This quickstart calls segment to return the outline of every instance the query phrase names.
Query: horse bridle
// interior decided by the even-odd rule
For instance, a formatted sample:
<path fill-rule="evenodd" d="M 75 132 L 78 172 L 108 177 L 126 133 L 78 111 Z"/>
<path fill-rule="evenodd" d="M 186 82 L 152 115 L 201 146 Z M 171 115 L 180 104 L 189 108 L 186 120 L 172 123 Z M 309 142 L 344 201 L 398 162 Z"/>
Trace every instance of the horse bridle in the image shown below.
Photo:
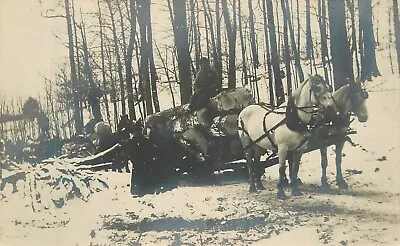
<path fill-rule="evenodd" d="M 296 105 L 296 109 L 301 111 L 305 113 L 311 114 L 311 118 L 310 122 L 304 124 L 310 125 L 311 121 L 315 118 L 314 117 L 320 113 L 323 114 L 323 112 L 324 108 L 317 105 L 322 105 L 321 100 L 320 101 L 319 96 L 316 95 L 315 88 L 319 87 L 313 84 L 312 83 L 309 93 L 309 100 L 311 103 L 311 96 L 314 96 L 314 98 L 316 102 L 313 106 L 301 107 L 297 107 Z M 331 86 L 324 81 L 324 87 L 329 91 L 330 97 L 331 98 L 332 98 L 334 102 L 336 107 L 337 107 L 336 101 L 334 99 L 332 95 L 332 90 Z M 305 109 L 314 109 L 310 112 Z"/>

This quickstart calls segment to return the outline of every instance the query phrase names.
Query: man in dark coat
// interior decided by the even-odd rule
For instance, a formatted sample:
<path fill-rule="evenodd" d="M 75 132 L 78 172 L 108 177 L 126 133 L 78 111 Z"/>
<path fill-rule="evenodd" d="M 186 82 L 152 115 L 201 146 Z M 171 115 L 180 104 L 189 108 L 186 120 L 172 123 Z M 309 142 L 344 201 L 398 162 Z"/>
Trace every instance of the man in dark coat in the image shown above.
<path fill-rule="evenodd" d="M 219 85 L 218 76 L 217 72 L 210 65 L 210 61 L 204 57 L 199 60 L 199 65 L 200 69 L 196 76 L 194 84 L 194 92 L 191 99 L 190 103 L 190 107 L 192 110 L 196 110 L 207 107 L 210 103 L 210 99 L 215 96 L 219 93 L 221 89 Z"/>

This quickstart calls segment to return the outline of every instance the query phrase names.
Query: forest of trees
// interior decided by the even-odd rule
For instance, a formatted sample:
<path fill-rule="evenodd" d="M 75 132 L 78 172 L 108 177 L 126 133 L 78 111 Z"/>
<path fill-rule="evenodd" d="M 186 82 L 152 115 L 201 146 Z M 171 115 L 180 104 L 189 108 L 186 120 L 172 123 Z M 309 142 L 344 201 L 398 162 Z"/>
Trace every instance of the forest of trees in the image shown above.
<path fill-rule="evenodd" d="M 55 79 L 44 78 L 47 92 L 41 98 L 35 99 L 40 104 L 39 108 L 29 109 L 22 101 L 0 102 L 1 131 L 11 133 L 13 139 L 24 139 L 35 136 L 35 129 L 28 133 L 22 129 L 30 127 L 35 117 L 44 111 L 50 121 L 51 135 L 69 139 L 73 134 L 84 132 L 84 126 L 90 118 L 96 121 L 104 120 L 115 128 L 120 115 L 128 114 L 131 119 L 143 118 L 161 110 L 188 103 L 192 93 L 192 84 L 198 69 L 198 62 L 201 57 L 209 57 L 219 75 L 219 80 L 224 88 L 249 87 L 257 100 L 276 105 L 283 103 L 296 87 L 311 74 L 319 73 L 337 89 L 352 80 L 359 79 L 364 81 L 380 75 L 375 55 L 377 44 L 388 46 L 393 72 L 400 72 L 400 26 L 397 0 L 393 0 L 388 12 L 389 33 L 380 33 L 374 11 L 381 3 L 371 0 L 217 0 L 170 0 L 162 1 L 140 0 L 97 0 L 97 5 L 89 11 L 75 7 L 74 0 L 54 1 L 54 9 L 44 11 L 44 19 L 62 18 L 65 22 L 65 41 L 69 54 L 68 60 L 60 61 L 59 70 Z M 381 37 L 388 37 L 389 43 L 379 44 Z M 397 53 L 397 61 L 391 54 L 393 48 Z M 32 109 L 37 115 L 28 114 Z M 10 120 L 17 123 L 7 124 Z"/>

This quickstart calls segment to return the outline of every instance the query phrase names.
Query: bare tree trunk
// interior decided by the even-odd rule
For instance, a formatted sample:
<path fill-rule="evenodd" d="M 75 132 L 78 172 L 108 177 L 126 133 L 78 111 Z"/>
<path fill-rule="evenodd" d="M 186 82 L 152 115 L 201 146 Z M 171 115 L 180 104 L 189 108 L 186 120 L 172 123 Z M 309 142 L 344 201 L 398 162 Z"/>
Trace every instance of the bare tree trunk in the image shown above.
<path fill-rule="evenodd" d="M 257 68 L 259 65 L 259 60 L 257 48 L 256 43 L 255 29 L 254 26 L 255 26 L 254 19 L 254 12 L 252 2 L 252 0 L 248 0 L 249 18 L 250 37 L 251 51 L 252 49 L 253 59 L 253 64 L 254 68 Z"/>
<path fill-rule="evenodd" d="M 310 60 L 311 60 L 312 56 L 311 57 L 312 49 L 312 44 L 311 25 L 311 19 L 310 4 L 310 0 L 306 0 L 306 58 Z"/>
<path fill-rule="evenodd" d="M 111 92 L 111 102 L 113 103 L 114 119 L 114 124 L 117 125 L 118 121 L 118 108 L 117 97 L 115 81 L 113 73 L 113 65 L 112 58 L 111 47 L 109 47 L 105 49 L 108 57 L 108 61 L 110 77 L 112 91 Z"/>
<path fill-rule="evenodd" d="M 271 55 L 272 67 L 273 67 L 275 82 L 275 88 L 276 102 L 278 106 L 284 102 L 285 100 L 284 90 L 282 82 L 282 79 L 280 75 L 279 56 L 277 52 L 276 33 L 274 21 L 273 8 L 272 0 L 266 0 L 267 6 L 267 10 L 268 24 L 270 41 Z"/>
<path fill-rule="evenodd" d="M 87 44 L 86 35 L 85 25 L 83 21 L 83 16 L 81 12 L 82 18 L 81 27 L 82 42 L 82 46 L 84 54 L 84 59 L 85 71 L 86 75 L 89 80 L 89 91 L 88 98 L 89 104 L 91 108 L 94 119 L 98 122 L 102 120 L 101 112 L 100 107 L 100 103 L 99 99 L 101 96 L 100 90 L 94 80 L 93 75 L 92 69 L 90 65 L 89 56 L 89 52 Z"/>
<path fill-rule="evenodd" d="M 288 0 L 285 0 L 286 6 L 285 10 L 289 30 L 292 50 L 294 55 L 295 65 L 299 79 L 300 83 L 304 81 L 304 75 L 301 64 L 300 60 L 300 56 L 299 51 L 297 48 L 295 41 L 294 29 L 290 17 L 291 15 L 289 7 Z"/>
<path fill-rule="evenodd" d="M 124 82 L 122 71 L 122 65 L 121 56 L 119 48 L 119 44 L 116 29 L 114 14 L 111 4 L 111 0 L 106 0 L 106 2 L 108 6 L 111 20 L 113 37 L 114 41 L 114 46 L 117 63 L 117 68 L 119 80 L 120 90 L 120 95 L 121 105 L 122 115 L 126 115 L 125 91 L 125 87 Z"/>
<path fill-rule="evenodd" d="M 77 92 L 78 85 L 76 69 L 75 63 L 74 50 L 73 34 L 71 17 L 70 13 L 69 0 L 65 0 L 66 19 L 67 21 L 68 38 L 69 56 L 70 65 L 71 73 L 71 81 L 73 89 Z M 83 131 L 83 121 L 80 114 L 81 109 L 80 109 L 78 96 L 77 93 L 74 94 L 77 96 L 73 96 L 74 114 L 75 125 L 76 133 L 80 135 Z"/>
<path fill-rule="evenodd" d="M 174 37 L 175 45 L 177 49 L 177 55 L 179 74 L 180 89 L 181 99 L 181 104 L 185 104 L 189 102 L 192 92 L 192 80 L 190 66 L 190 57 L 188 41 L 188 36 L 186 14 L 186 0 L 173 0 L 173 12 L 174 16 L 172 20 L 174 33 Z"/>
<path fill-rule="evenodd" d="M 325 0 L 319 0 L 318 5 L 319 23 L 321 43 L 321 55 L 322 63 L 324 70 L 324 74 L 325 80 L 329 82 L 330 80 L 329 78 L 328 67 L 331 64 L 328 64 L 329 57 L 328 56 L 327 35 L 326 28 L 326 5 Z"/>
<path fill-rule="evenodd" d="M 291 54 L 289 45 L 288 22 L 289 22 L 288 18 L 290 18 L 288 14 L 288 6 L 286 6 L 286 2 L 285 0 L 281 0 L 281 6 L 283 14 L 283 25 L 284 45 L 284 58 L 286 70 L 287 91 L 287 95 L 291 97 L 292 91 L 291 76 L 292 78 L 291 71 L 290 67 L 291 65 Z"/>
<path fill-rule="evenodd" d="M 232 15 L 233 24 L 231 23 L 231 19 L 229 13 L 229 11 L 226 0 L 222 0 L 222 6 L 223 10 L 224 20 L 226 27 L 228 39 L 229 53 L 228 75 L 228 88 L 235 88 L 236 86 L 236 66 L 235 62 L 236 50 L 236 15 L 235 4 L 233 7 L 233 17 Z"/>
<path fill-rule="evenodd" d="M 124 59 L 126 59 L 127 53 L 127 46 L 126 41 L 125 28 L 123 15 L 121 5 L 119 1 L 120 0 L 117 0 L 117 4 L 116 4 L 118 9 L 120 20 L 121 29 L 122 45 L 122 51 Z"/>
<path fill-rule="evenodd" d="M 130 0 L 130 8 L 129 6 L 130 14 L 130 33 L 125 62 L 126 70 L 127 97 L 128 101 L 128 108 L 130 119 L 132 119 L 136 120 L 136 114 L 134 106 L 133 83 L 133 79 L 132 62 L 134 47 L 136 31 L 136 17 L 137 13 L 136 4 L 136 0 Z"/>
<path fill-rule="evenodd" d="M 395 46 L 397 54 L 397 59 L 398 69 L 399 75 L 400 73 L 400 25 L 398 5 L 398 0 L 393 0 L 393 16 L 394 24 L 395 42 Z"/>
<path fill-rule="evenodd" d="M 345 12 L 345 7 L 344 0 L 329 0 L 328 3 L 329 18 L 330 24 L 330 29 L 331 51 L 333 64 L 334 80 L 335 88 L 336 90 L 345 85 L 346 85 L 348 80 L 354 81 L 353 68 L 352 58 L 350 52 L 349 45 L 347 39 L 347 34 Z"/>
<path fill-rule="evenodd" d="M 215 40 L 214 23 L 211 13 L 211 10 L 209 5 L 209 1 L 207 0 L 207 4 L 206 6 L 205 0 L 202 0 L 202 4 L 204 9 L 205 21 L 206 25 L 208 24 L 208 31 L 207 30 L 207 26 L 206 26 L 207 44 L 207 48 L 208 52 L 210 50 L 209 45 L 210 42 L 211 44 L 211 46 L 213 59 L 215 62 L 218 58 L 217 57 L 216 43 Z M 210 55 L 208 55 L 208 58 L 210 58 Z M 222 75 L 222 69 L 221 71 L 221 77 Z M 222 65 L 222 61 L 221 59 L 221 63 Z"/>
<path fill-rule="evenodd" d="M 351 52 L 354 57 L 356 61 L 357 75 L 359 77 L 361 76 L 359 62 L 357 49 L 356 30 L 355 15 L 355 11 L 354 0 L 346 0 L 346 3 L 348 7 L 351 19 L 351 23 L 352 27 L 351 32 L 351 38 L 352 42 L 351 43 Z"/>
<path fill-rule="evenodd" d="M 140 42 L 141 40 L 140 52 L 141 56 L 140 61 L 140 74 L 141 80 L 143 84 L 142 92 L 144 96 L 145 107 L 145 111 L 147 116 L 153 114 L 153 110 L 151 94 L 151 89 L 149 71 L 149 60 L 150 50 L 149 46 L 148 33 L 147 35 L 149 25 L 148 24 L 150 20 L 150 2 L 146 0 L 138 0 L 138 20 L 140 31 Z"/>
<path fill-rule="evenodd" d="M 273 78 L 273 74 L 271 60 L 270 47 L 268 33 L 267 11 L 266 6 L 266 1 L 264 0 L 262 2 L 263 19 L 264 27 L 265 47 L 267 66 L 266 67 L 268 74 L 268 81 L 269 88 L 268 86 L 269 92 L 269 99 L 270 105 L 274 105 L 274 88 L 273 84 L 274 84 Z"/>
<path fill-rule="evenodd" d="M 157 88 L 157 79 L 158 81 L 157 74 L 154 59 L 153 47 L 152 28 L 151 24 L 151 20 L 149 17 L 148 21 L 147 26 L 148 24 L 147 31 L 147 39 L 149 51 L 148 55 L 149 55 L 150 74 L 150 78 L 152 94 L 152 98 L 155 112 L 159 112 L 160 111 L 160 107 Z M 149 13 L 150 11 L 150 7 L 149 9 Z M 189 56 L 189 60 L 190 62 L 190 58 Z"/>
<path fill-rule="evenodd" d="M 105 59 L 104 52 L 105 54 L 104 46 L 104 42 L 103 25 L 102 14 L 100 4 L 100 0 L 98 0 L 98 7 L 100 32 L 100 36 L 101 60 L 101 64 L 103 91 L 103 98 L 105 106 L 106 112 L 107 121 L 110 125 L 110 113 L 108 101 L 107 92 L 106 94 L 107 88 L 106 72 L 105 65 Z"/>
<path fill-rule="evenodd" d="M 391 69 L 392 74 L 394 74 L 393 60 L 392 55 L 391 45 L 393 41 L 391 23 L 392 25 L 392 21 L 391 18 L 392 12 L 390 8 L 389 11 L 388 16 L 389 36 L 388 49 L 389 53 L 389 57 Z"/>
<path fill-rule="evenodd" d="M 242 20 L 243 18 L 241 12 L 241 1 L 238 1 L 238 24 L 240 40 L 241 51 L 242 59 L 242 85 L 247 85 L 249 82 L 248 77 L 246 57 L 246 44 L 244 40 L 244 37 L 242 25 Z M 266 31 L 266 27 L 265 25 L 265 29 Z"/>
<path fill-rule="evenodd" d="M 371 80 L 371 76 L 376 77 L 381 75 L 378 69 L 376 61 L 375 48 L 376 45 L 375 42 L 372 19 L 372 5 L 371 0 L 359 0 L 359 15 L 360 31 L 362 39 L 360 42 L 363 46 L 363 51 L 364 49 L 363 55 L 361 58 L 361 81 Z"/>
<path fill-rule="evenodd" d="M 215 68 L 217 72 L 219 78 L 218 80 L 220 84 L 219 83 L 219 88 L 222 88 L 223 74 L 222 61 L 222 57 L 221 38 L 221 23 L 220 4 L 220 0 L 216 0 L 215 4 L 216 26 L 216 53 L 214 63 Z M 228 80 L 228 85 L 229 83 L 229 79 Z M 228 76 L 229 77 L 229 73 Z"/>
<path fill-rule="evenodd" d="M 199 24 L 196 17 L 196 13 L 198 15 L 197 11 L 196 10 L 196 6 L 197 2 L 194 1 L 196 0 L 190 0 L 190 11 L 191 23 L 191 27 L 193 31 L 193 35 L 195 51 L 195 63 L 196 71 L 194 72 L 197 72 L 199 68 L 198 63 L 198 62 L 200 59 L 201 54 L 200 49 L 200 40 L 199 29 Z M 160 55 L 160 59 L 162 59 L 161 52 Z"/>

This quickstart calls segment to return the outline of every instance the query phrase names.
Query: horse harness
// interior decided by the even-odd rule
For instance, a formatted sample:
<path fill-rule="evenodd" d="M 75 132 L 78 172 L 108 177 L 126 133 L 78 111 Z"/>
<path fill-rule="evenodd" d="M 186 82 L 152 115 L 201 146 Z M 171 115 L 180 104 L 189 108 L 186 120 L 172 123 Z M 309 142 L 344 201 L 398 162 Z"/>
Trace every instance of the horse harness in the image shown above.
<path fill-rule="evenodd" d="M 313 114 L 309 123 L 304 123 L 300 118 L 298 111 L 299 110 L 306 112 L 305 109 L 310 108 L 315 108 L 315 106 L 307 107 L 298 107 L 295 105 L 294 98 L 290 96 L 287 106 L 284 106 L 276 108 L 270 108 L 270 106 L 264 103 L 258 104 L 267 111 L 263 118 L 263 128 L 264 134 L 255 140 L 251 140 L 253 142 L 243 148 L 246 150 L 259 142 L 267 137 L 271 144 L 274 149 L 272 155 L 276 153 L 278 149 L 278 147 L 272 138 L 271 133 L 275 130 L 282 125 L 286 124 L 290 130 L 300 133 L 310 133 L 312 129 L 316 128 L 318 125 L 318 123 L 313 116 L 319 111 L 314 110 L 310 113 L 314 113 Z M 285 114 L 285 117 L 279 122 L 275 126 L 268 130 L 267 128 L 265 119 L 270 113 Z M 304 145 L 310 138 L 306 136 L 297 148 Z M 243 131 L 249 136 L 247 130 L 239 126 L 238 129 Z M 276 111 L 276 109 L 282 108 L 286 107 L 285 112 Z M 242 119 L 239 119 L 241 120 L 241 125 L 245 125 Z"/>

